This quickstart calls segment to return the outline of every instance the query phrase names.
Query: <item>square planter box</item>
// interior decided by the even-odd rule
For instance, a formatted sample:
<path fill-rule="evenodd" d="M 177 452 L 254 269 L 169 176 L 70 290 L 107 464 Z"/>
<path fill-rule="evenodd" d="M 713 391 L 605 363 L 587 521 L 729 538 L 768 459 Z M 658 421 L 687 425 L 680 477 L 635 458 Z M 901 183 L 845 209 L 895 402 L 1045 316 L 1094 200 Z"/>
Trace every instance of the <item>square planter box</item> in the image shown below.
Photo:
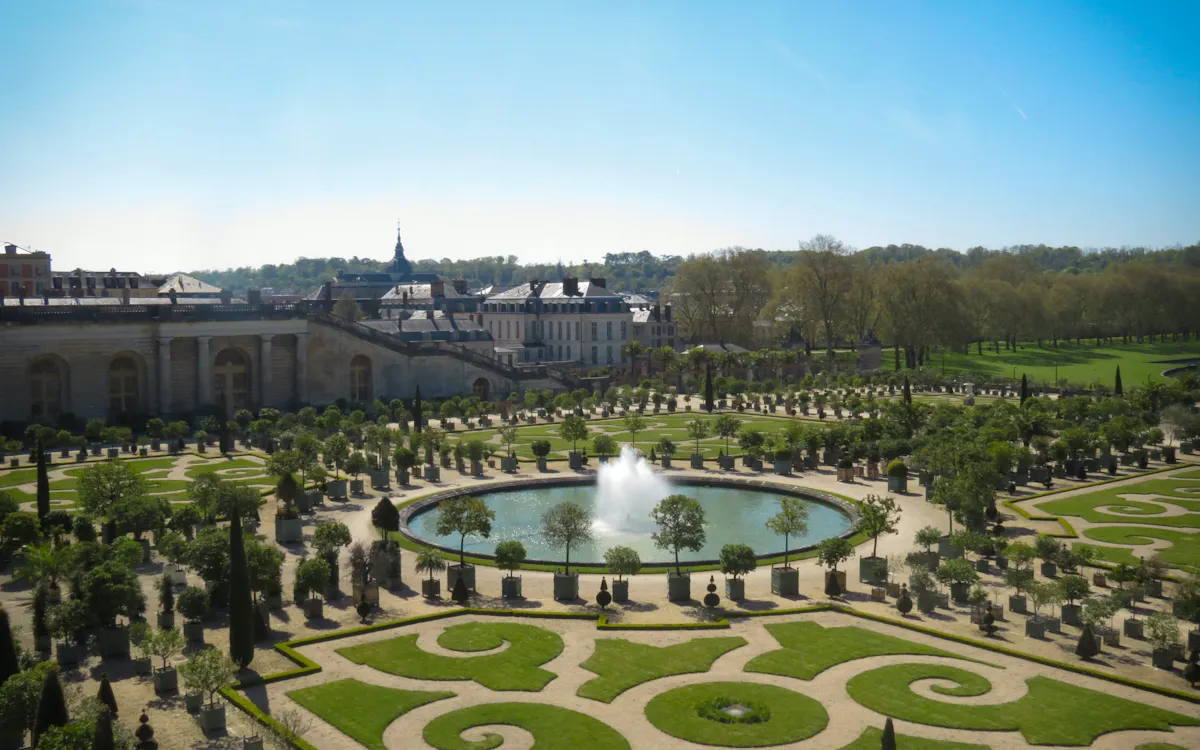
<path fill-rule="evenodd" d="M 352 598 L 353 602 L 358 603 L 364 599 L 373 606 L 379 607 L 379 586 L 375 584 L 369 584 L 364 588 L 358 583 L 352 583 Z"/>
<path fill-rule="evenodd" d="M 351 495 L 362 495 L 364 492 L 364 480 L 360 479 L 353 479 L 349 481 L 349 487 Z"/>
<path fill-rule="evenodd" d="M 974 566 L 977 572 L 987 574 L 990 569 L 990 562 L 985 558 L 981 558 L 975 561 Z"/>
<path fill-rule="evenodd" d="M 1098 572 L 1099 573 L 1093 573 L 1092 578 L 1092 582 L 1093 586 L 1101 588 L 1107 588 L 1107 581 L 1106 574 Z"/>
<path fill-rule="evenodd" d="M 435 483 L 440 483 L 440 467 L 433 465 L 425 467 L 425 479 L 430 482 Z"/>
<path fill-rule="evenodd" d="M 205 706 L 200 709 L 200 725 L 205 733 L 211 733 L 226 730 L 226 716 L 225 707 L 222 703 L 214 706 Z"/>
<path fill-rule="evenodd" d="M 690 462 L 691 468 L 696 469 L 702 469 L 704 459 L 703 454 L 697 453 L 693 453 L 690 457 Z"/>
<path fill-rule="evenodd" d="M 1040 620 L 1033 618 L 1026 621 L 1025 632 L 1025 636 L 1039 639 L 1043 639 L 1045 634 L 1045 624 Z"/>
<path fill-rule="evenodd" d="M 612 599 L 614 603 L 623 604 L 629 601 L 628 595 L 629 585 L 629 580 L 613 580 L 610 585 Z"/>
<path fill-rule="evenodd" d="M 421 584 L 422 594 L 425 598 L 435 599 L 440 598 L 440 580 L 434 579 L 423 579 Z"/>
<path fill-rule="evenodd" d="M 504 577 L 502 580 L 502 598 L 522 598 L 522 581 L 521 577 Z"/>
<path fill-rule="evenodd" d="M 178 674 L 176 668 L 171 667 L 164 669 L 158 669 L 154 670 L 152 678 L 156 695 L 162 695 L 177 692 L 178 688 Z"/>
<path fill-rule="evenodd" d="M 950 583 L 951 596 L 955 603 L 961 605 L 966 603 L 969 595 L 970 585 L 966 583 Z"/>
<path fill-rule="evenodd" d="M 1063 624 L 1077 627 L 1081 626 L 1080 616 L 1082 608 L 1080 605 L 1076 605 L 1064 604 L 1061 608 L 1061 617 Z"/>
<path fill-rule="evenodd" d="M 65 643 L 61 642 L 56 645 L 56 659 L 59 664 L 65 666 L 74 665 L 80 663 L 86 656 L 86 649 L 74 643 Z"/>
<path fill-rule="evenodd" d="M 303 604 L 303 610 L 307 619 L 314 620 L 323 618 L 323 600 L 316 598 L 309 598 Z"/>
<path fill-rule="evenodd" d="M 198 712 L 204 704 L 204 695 L 201 693 L 187 693 L 185 696 L 185 705 L 187 710 L 192 713 Z"/>
<path fill-rule="evenodd" d="M 947 559 L 956 559 L 962 557 L 962 550 L 952 544 L 949 536 L 942 536 L 939 540 L 938 551 L 939 557 Z"/>
<path fill-rule="evenodd" d="M 1176 651 L 1172 648 L 1154 648 L 1152 654 L 1152 664 L 1155 668 L 1167 670 L 1173 670 L 1173 664 Z"/>
<path fill-rule="evenodd" d="M 832 571 L 825 571 L 824 578 L 825 585 L 827 585 L 831 575 L 836 575 L 839 586 L 844 595 L 847 590 L 847 576 L 846 571 L 840 571 L 840 570 L 835 573 Z"/>
<path fill-rule="evenodd" d="M 950 609 L 950 596 L 948 593 L 936 592 L 935 597 L 937 601 L 938 608 L 945 609 Z"/>
<path fill-rule="evenodd" d="M 242 750 L 263 750 L 263 741 L 261 737 L 255 736 L 243 737 Z"/>
<path fill-rule="evenodd" d="M 303 519 L 285 519 L 281 520 L 277 518 L 275 525 L 275 541 L 280 544 L 300 541 L 303 537 L 303 529 L 304 523 Z"/>
<path fill-rule="evenodd" d="M 474 592 L 476 580 L 475 571 L 475 567 L 469 564 L 465 565 L 452 564 L 447 567 L 447 590 L 452 593 L 455 587 L 457 580 L 461 576 L 467 589 Z"/>
<path fill-rule="evenodd" d="M 294 503 L 297 510 L 302 513 L 308 513 L 312 511 L 316 503 L 312 499 L 311 493 L 300 493 L 295 499 Z"/>
<path fill-rule="evenodd" d="M 1004 605 L 994 604 L 991 606 L 991 610 L 994 620 L 1004 620 Z"/>
<path fill-rule="evenodd" d="M 1121 643 L 1121 632 L 1113 628 L 1106 628 L 1101 632 L 1105 645 L 1112 647 L 1119 647 Z"/>
<path fill-rule="evenodd" d="M 517 471 L 518 461 L 516 458 L 502 458 L 500 462 L 501 470 L 508 473 L 513 473 Z M 538 467 L 542 470 L 545 468 Z"/>
<path fill-rule="evenodd" d="M 729 455 L 722 455 L 718 457 L 719 467 L 723 470 L 731 471 L 735 469 L 735 460 L 733 456 Z"/>
<path fill-rule="evenodd" d="M 579 599 L 579 582 L 578 573 L 565 574 L 555 573 L 553 579 L 553 585 L 554 599 L 558 601 L 572 601 Z"/>
<path fill-rule="evenodd" d="M 1162 587 L 1163 585 L 1161 580 L 1151 580 L 1146 583 L 1144 587 L 1145 595 L 1154 598 L 1162 598 Z"/>
<path fill-rule="evenodd" d="M 196 646 L 205 644 L 204 627 L 202 622 L 185 622 L 183 626 L 183 632 L 186 640 L 189 646 Z"/>
<path fill-rule="evenodd" d="M 878 602 L 886 602 L 886 590 L 881 587 L 873 587 L 871 590 L 871 600 Z"/>
<path fill-rule="evenodd" d="M 1188 632 L 1187 637 L 1187 648 L 1190 650 L 1196 650 L 1200 649 L 1200 629 L 1196 629 Z"/>
<path fill-rule="evenodd" d="M 579 471 L 583 465 L 581 453 L 571 451 L 568 456 L 569 460 L 569 469 Z"/>
<path fill-rule="evenodd" d="M 535 457 L 535 463 L 538 471 L 543 473 L 548 471 L 547 462 L 547 457 Z M 515 472 L 516 468 L 514 467 L 513 471 Z"/>
<path fill-rule="evenodd" d="M 884 584 L 887 580 L 887 559 L 874 557 L 861 557 L 859 560 L 859 581 L 875 584 Z"/>
<path fill-rule="evenodd" d="M 152 659 L 147 657 L 130 660 L 135 674 L 141 676 L 152 674 L 153 668 L 153 663 Z"/>
<path fill-rule="evenodd" d="M 368 472 L 372 488 L 388 488 L 390 485 L 390 472 L 386 470 Z"/>
<path fill-rule="evenodd" d="M 787 475 L 791 473 L 792 469 L 792 462 L 789 460 L 777 460 L 779 459 L 773 461 L 773 471 L 778 475 Z"/>
<path fill-rule="evenodd" d="M 1044 578 L 1053 578 L 1057 576 L 1058 569 L 1056 564 L 1052 562 L 1043 562 L 1040 569 L 1041 573 Z"/>
<path fill-rule="evenodd" d="M 902 590 L 900 583 L 890 582 L 887 583 L 885 588 L 887 595 L 893 598 L 899 598 Z"/>
<path fill-rule="evenodd" d="M 938 599 L 936 593 L 927 591 L 918 593 L 917 598 L 917 607 L 918 611 L 927 614 L 933 613 L 937 609 Z"/>
<path fill-rule="evenodd" d="M 129 630 L 126 626 L 100 630 L 99 639 L 100 654 L 105 658 L 116 657 L 128 657 L 130 653 L 130 641 Z"/>
<path fill-rule="evenodd" d="M 691 600 L 690 585 L 690 574 L 686 573 L 679 575 L 672 573 L 668 573 L 667 577 L 668 589 L 668 600 L 674 602 L 685 602 Z"/>
<path fill-rule="evenodd" d="M 1124 621 L 1123 629 L 1125 636 L 1140 640 L 1144 638 L 1144 628 L 1143 621 L 1130 618 Z"/>
<path fill-rule="evenodd" d="M 1046 631 L 1057 634 L 1062 634 L 1061 627 L 1061 619 L 1058 617 L 1046 616 L 1042 616 Z"/>
<path fill-rule="evenodd" d="M 725 590 L 726 598 L 731 601 L 743 601 L 745 598 L 745 583 L 744 579 L 738 578 L 725 578 Z"/>
<path fill-rule="evenodd" d="M 672 458 L 665 455 L 661 457 L 661 464 L 663 469 L 668 469 L 672 468 Z"/>
<path fill-rule="evenodd" d="M 888 476 L 888 491 L 902 494 L 907 492 L 907 477 L 902 476 L 898 477 L 894 476 Z"/>
<path fill-rule="evenodd" d="M 781 596 L 795 596 L 799 595 L 798 584 L 799 573 L 798 569 L 789 567 L 772 567 L 771 572 L 771 590 L 773 594 Z"/>
<path fill-rule="evenodd" d="M 326 493 L 330 499 L 345 499 L 347 495 L 347 480 L 337 480 L 326 483 Z"/>

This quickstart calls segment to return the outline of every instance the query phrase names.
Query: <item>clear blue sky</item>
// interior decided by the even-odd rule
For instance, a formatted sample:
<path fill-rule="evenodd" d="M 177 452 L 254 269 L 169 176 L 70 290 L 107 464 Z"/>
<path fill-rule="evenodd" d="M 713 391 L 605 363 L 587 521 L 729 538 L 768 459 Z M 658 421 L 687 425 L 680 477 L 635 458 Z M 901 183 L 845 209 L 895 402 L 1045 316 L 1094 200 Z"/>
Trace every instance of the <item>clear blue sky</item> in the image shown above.
<path fill-rule="evenodd" d="M 518 254 L 524 260 L 597 260 L 606 252 L 638 250 L 684 254 L 735 245 L 787 248 L 818 232 L 833 234 L 855 246 L 908 242 L 957 248 L 1041 242 L 1085 246 L 1200 242 L 1200 3 L 1192 2 L 752 2 L 182 2 L 155 0 L 88 2 L 13 0 L 0 5 L 0 239 L 50 251 L 57 266 L 170 270 L 288 261 L 300 255 L 388 257 L 400 219 L 411 258 Z"/>

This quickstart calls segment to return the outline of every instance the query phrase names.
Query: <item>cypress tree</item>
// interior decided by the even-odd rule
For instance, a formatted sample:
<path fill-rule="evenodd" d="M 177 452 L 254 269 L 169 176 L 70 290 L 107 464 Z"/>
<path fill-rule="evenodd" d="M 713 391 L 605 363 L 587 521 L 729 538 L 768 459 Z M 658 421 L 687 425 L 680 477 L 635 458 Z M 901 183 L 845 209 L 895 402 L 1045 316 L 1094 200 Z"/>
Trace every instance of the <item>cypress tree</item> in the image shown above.
<path fill-rule="evenodd" d="M 459 575 L 452 590 L 451 596 L 452 600 L 461 604 L 466 604 L 469 600 L 469 596 L 468 591 L 465 585 L 465 581 L 462 575 Z"/>
<path fill-rule="evenodd" d="M 8 614 L 4 608 L 0 606 L 0 685 L 19 672 L 19 662 L 15 644 L 11 630 L 11 626 Z"/>
<path fill-rule="evenodd" d="M 1022 406 L 1029 397 L 1028 379 L 1026 374 L 1022 374 L 1020 386 L 1020 402 Z"/>
<path fill-rule="evenodd" d="M 65 699 L 57 670 L 52 670 L 46 676 L 37 708 L 35 722 L 33 730 L 33 746 L 36 747 L 41 736 L 52 726 L 65 726 L 70 722 Z"/>
<path fill-rule="evenodd" d="M 102 710 L 96 722 L 95 733 L 93 737 L 92 750 L 116 750 L 113 726 L 113 714 L 107 710 Z"/>
<path fill-rule="evenodd" d="M 39 520 L 44 520 L 50 511 L 50 493 L 44 441 L 39 437 L 36 442 L 37 458 L 36 508 Z"/>
<path fill-rule="evenodd" d="M 709 363 L 706 368 L 705 385 L 705 410 L 711 413 L 714 408 L 713 394 L 712 371 L 711 363 Z"/>
<path fill-rule="evenodd" d="M 1099 653 L 1099 649 L 1096 644 L 1095 638 L 1090 624 L 1085 624 L 1080 635 L 1075 651 L 1076 655 L 1084 659 L 1090 659 Z"/>
<path fill-rule="evenodd" d="M 240 510 L 235 506 L 231 514 L 230 537 L 230 657 L 243 670 L 252 662 L 254 654 L 254 632 L 253 609 L 248 568 L 246 559 Z"/>
<path fill-rule="evenodd" d="M 906 373 L 903 380 L 903 386 L 902 390 L 903 396 L 903 403 L 907 405 L 911 405 L 912 401 L 909 377 Z"/>
<path fill-rule="evenodd" d="M 415 392 L 412 413 L 414 421 L 414 433 L 421 433 L 422 413 L 422 407 L 420 387 L 418 383 Z"/>
<path fill-rule="evenodd" d="M 1119 365 L 1116 368 L 1114 387 L 1114 393 L 1118 396 L 1123 396 L 1123 387 Z"/>
<path fill-rule="evenodd" d="M 888 717 L 883 730 L 881 741 L 881 750 L 896 750 L 897 746 L 895 732 L 892 718 Z"/>
<path fill-rule="evenodd" d="M 112 717 L 117 717 L 119 714 L 117 703 L 107 673 L 102 674 L 101 683 L 98 692 L 97 697 L 99 701 L 109 708 Z"/>

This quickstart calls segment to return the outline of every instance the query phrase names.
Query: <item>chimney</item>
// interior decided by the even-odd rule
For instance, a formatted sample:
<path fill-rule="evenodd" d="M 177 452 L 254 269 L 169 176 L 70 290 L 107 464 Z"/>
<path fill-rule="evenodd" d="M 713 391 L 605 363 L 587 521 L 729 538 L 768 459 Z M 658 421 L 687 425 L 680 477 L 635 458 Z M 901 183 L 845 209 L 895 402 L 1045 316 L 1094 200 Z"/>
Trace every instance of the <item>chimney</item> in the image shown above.
<path fill-rule="evenodd" d="M 431 297 L 440 297 L 445 296 L 445 286 L 444 281 L 440 280 L 430 282 L 430 293 Z"/>
<path fill-rule="evenodd" d="M 463 295 L 468 294 L 468 286 L 466 278 L 457 278 L 453 280 L 453 287 L 458 294 Z"/>
<path fill-rule="evenodd" d="M 655 321 L 662 322 L 662 311 L 660 306 L 657 302 L 653 309 L 653 318 Z"/>
<path fill-rule="evenodd" d="M 232 294 L 230 290 L 223 289 L 220 293 L 220 299 L 222 304 L 226 305 L 231 304 L 232 300 Z"/>
<path fill-rule="evenodd" d="M 123 288 L 121 291 L 122 305 L 129 305 L 131 297 L 131 290 L 128 288 Z"/>
<path fill-rule="evenodd" d="M 665 319 L 667 322 L 671 322 L 672 316 L 671 304 L 667 303 L 664 308 Z"/>
<path fill-rule="evenodd" d="M 249 305 L 262 305 L 261 289 L 247 289 L 247 301 Z"/>
<path fill-rule="evenodd" d="M 434 311 L 432 310 L 427 310 L 426 313 L 426 317 L 429 321 L 434 319 Z"/>
<path fill-rule="evenodd" d="M 15 244 L 7 243 L 5 245 L 5 255 L 16 255 L 18 248 Z"/>
<path fill-rule="evenodd" d="M 326 281 L 324 285 L 324 289 L 322 295 L 323 299 L 332 302 L 332 281 Z"/>
<path fill-rule="evenodd" d="M 590 283 L 600 288 L 606 288 L 606 278 L 589 278 Z"/>
<path fill-rule="evenodd" d="M 577 296 L 579 293 L 578 277 L 571 277 L 562 279 L 563 289 L 564 296 Z"/>
<path fill-rule="evenodd" d="M 42 298 L 43 296 L 43 306 L 49 306 L 50 295 L 48 291 L 43 291 Z"/>
<path fill-rule="evenodd" d="M 168 289 L 168 296 L 170 300 L 170 304 L 174 305 L 178 303 L 177 294 L 173 287 Z"/>

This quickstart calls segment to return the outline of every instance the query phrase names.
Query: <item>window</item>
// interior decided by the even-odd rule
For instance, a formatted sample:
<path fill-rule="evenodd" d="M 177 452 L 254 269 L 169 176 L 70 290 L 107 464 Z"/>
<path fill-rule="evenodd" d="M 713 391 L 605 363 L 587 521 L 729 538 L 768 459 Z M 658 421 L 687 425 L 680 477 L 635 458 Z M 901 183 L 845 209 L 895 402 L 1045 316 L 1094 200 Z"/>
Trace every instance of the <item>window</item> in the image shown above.
<path fill-rule="evenodd" d="M 138 412 L 138 395 L 139 387 L 137 366 L 130 357 L 119 357 L 111 363 L 109 370 L 109 411 L 112 416 Z"/>
<path fill-rule="evenodd" d="M 591 350 L 592 360 L 592 364 L 595 365 L 599 363 L 598 356 L 598 346 L 593 346 Z"/>
<path fill-rule="evenodd" d="M 372 404 L 372 387 L 371 364 L 369 358 L 363 355 L 357 355 L 350 361 L 350 400 L 355 403 L 362 404 Z"/>
<path fill-rule="evenodd" d="M 558 345 L 557 351 L 558 355 L 557 358 L 558 361 L 562 361 L 563 357 L 563 349 L 562 345 Z"/>
<path fill-rule="evenodd" d="M 598 340 L 598 322 L 591 322 L 591 340 Z"/>
<path fill-rule="evenodd" d="M 566 360 L 568 361 L 572 359 L 571 346 L 567 344 L 566 351 Z"/>
<path fill-rule="evenodd" d="M 558 321 L 558 337 L 560 340 L 563 339 L 563 325 L 562 321 Z M 568 325 L 568 335 L 569 333 L 569 323 Z"/>
<path fill-rule="evenodd" d="M 613 326 L 611 320 L 606 323 L 606 336 L 607 340 L 613 340 Z"/>
<path fill-rule="evenodd" d="M 235 349 L 224 349 L 217 356 L 213 367 L 214 387 L 214 394 L 219 403 L 224 405 L 227 414 L 231 414 L 240 409 L 249 408 L 250 381 L 248 362 L 241 352 Z"/>
<path fill-rule="evenodd" d="M 613 364 L 612 346 L 608 345 L 606 348 L 606 364 Z"/>
<path fill-rule="evenodd" d="M 63 373 L 55 360 L 43 359 L 35 363 L 30 374 L 32 416 L 35 420 L 41 418 L 51 420 L 56 419 L 63 413 Z"/>
<path fill-rule="evenodd" d="M 627 336 L 627 322 L 622 320 L 620 329 L 621 331 L 621 335 L 620 337 L 622 341 L 626 340 Z"/>

